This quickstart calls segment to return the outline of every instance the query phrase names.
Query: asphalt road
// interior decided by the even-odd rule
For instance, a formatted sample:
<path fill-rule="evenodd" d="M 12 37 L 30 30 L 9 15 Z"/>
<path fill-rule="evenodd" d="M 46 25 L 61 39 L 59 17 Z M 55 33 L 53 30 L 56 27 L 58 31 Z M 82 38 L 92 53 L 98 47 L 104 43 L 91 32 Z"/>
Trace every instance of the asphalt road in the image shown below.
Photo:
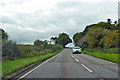
<path fill-rule="evenodd" d="M 72 50 L 70 49 L 64 49 L 64 50 L 55 56 L 49 59 L 38 66 L 25 73 L 20 76 L 20 78 L 100 78 L 102 80 L 104 78 L 118 78 L 118 64 L 107 61 L 100 59 L 84 54 L 72 54 Z"/>

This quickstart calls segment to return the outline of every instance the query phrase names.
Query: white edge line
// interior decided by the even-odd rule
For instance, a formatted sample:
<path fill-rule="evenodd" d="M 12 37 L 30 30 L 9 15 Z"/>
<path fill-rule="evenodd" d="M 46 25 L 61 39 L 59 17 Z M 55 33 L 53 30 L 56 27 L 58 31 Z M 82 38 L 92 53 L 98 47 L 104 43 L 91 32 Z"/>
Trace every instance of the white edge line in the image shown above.
<path fill-rule="evenodd" d="M 55 57 L 59 55 L 58 53 L 57 55 L 56 55 L 49 59 L 45 61 L 33 69 L 22 76 L 17 80 L 19 80 L 23 78 L 35 70 L 41 66 Z"/>
<path fill-rule="evenodd" d="M 83 64 L 80 65 L 84 67 L 84 68 L 90 72 L 94 72 L 91 70 Z"/>
<path fill-rule="evenodd" d="M 104 62 L 112 64 L 117 64 L 110 61 L 104 60 L 102 59 Z"/>
<path fill-rule="evenodd" d="M 87 55 L 88 56 L 95 58 L 99 60 L 101 60 L 106 63 L 116 64 L 118 64 L 107 60 L 106 60 L 99 58 L 93 56 Z M 86 55 L 86 54 L 85 53 L 85 55 Z"/>

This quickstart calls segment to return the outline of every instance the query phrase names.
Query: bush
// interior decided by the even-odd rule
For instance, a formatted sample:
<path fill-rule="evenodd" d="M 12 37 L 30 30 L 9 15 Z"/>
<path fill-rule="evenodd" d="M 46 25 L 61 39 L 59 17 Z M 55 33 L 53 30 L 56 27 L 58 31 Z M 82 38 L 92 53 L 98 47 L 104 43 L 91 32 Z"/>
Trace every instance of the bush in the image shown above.
<path fill-rule="evenodd" d="M 84 49 L 85 51 L 92 52 L 98 52 L 104 54 L 102 53 L 107 54 L 119 54 L 119 50 L 120 48 L 112 48 L 104 49 L 106 48 L 103 49 L 99 48 L 89 49 L 91 48 L 88 48 Z"/>
<path fill-rule="evenodd" d="M 7 41 L 3 41 L 2 48 L 2 53 L 3 59 L 12 60 L 13 60 L 18 57 L 20 56 L 20 52 L 16 42 L 11 40 L 5 40 Z"/>
<path fill-rule="evenodd" d="M 38 56 L 49 53 L 55 52 L 62 49 L 62 46 L 58 45 L 54 44 L 56 45 L 50 44 L 49 45 L 47 40 L 43 41 L 37 40 L 34 42 L 34 45 L 30 45 L 18 44 L 14 41 L 10 40 L 8 40 L 8 36 L 6 32 L 5 34 L 5 31 L 1 29 L 0 28 L 1 33 L 0 34 L 1 34 L 2 32 L 2 36 L 1 35 L 0 36 L 1 37 L 2 37 L 2 45 L 3 54 L 2 52 L 3 61 L 6 60 L 11 60 L 12 61 L 17 58 L 26 58 L 31 57 Z"/>

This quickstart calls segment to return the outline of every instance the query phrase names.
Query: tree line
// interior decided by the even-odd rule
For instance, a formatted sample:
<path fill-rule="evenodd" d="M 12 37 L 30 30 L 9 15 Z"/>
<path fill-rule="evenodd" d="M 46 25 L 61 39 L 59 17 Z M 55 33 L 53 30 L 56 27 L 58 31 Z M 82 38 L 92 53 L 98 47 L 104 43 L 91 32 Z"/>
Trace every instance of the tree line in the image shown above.
<path fill-rule="evenodd" d="M 3 61 L 7 60 L 11 60 L 11 61 L 18 58 L 25 58 L 30 57 L 43 55 L 45 54 L 54 52 L 59 50 L 63 48 L 62 45 L 54 44 L 48 44 L 50 43 L 46 40 L 42 41 L 43 40 L 38 40 L 34 41 L 34 45 L 28 45 L 20 44 L 16 44 L 18 43 L 14 41 L 9 39 L 9 37 L 7 33 L 2 29 L 0 29 L 1 33 L 2 43 L 2 57 Z"/>
<path fill-rule="evenodd" d="M 119 20 L 114 22 L 113 25 L 111 19 L 107 19 L 107 22 L 99 22 L 98 24 L 94 24 L 87 26 L 86 27 L 84 31 L 79 33 L 74 34 L 73 39 L 75 43 L 75 45 L 81 46 L 80 45 L 81 42 L 82 46 L 80 47 L 85 48 L 116 48 L 120 45 L 118 41 L 119 39 L 118 40 L 120 33 L 120 18 Z"/>
<path fill-rule="evenodd" d="M 65 33 L 61 33 L 57 36 L 59 37 L 52 37 L 50 38 L 50 42 L 46 40 L 42 41 L 43 40 L 38 40 L 34 41 L 34 45 L 30 45 L 18 44 L 15 41 L 8 39 L 9 37 L 7 33 L 2 29 L 0 29 L 1 33 L 2 43 L 2 54 L 3 60 L 13 60 L 19 58 L 25 58 L 30 57 L 43 55 L 45 54 L 54 52 L 63 48 L 65 48 L 65 45 L 72 42 L 72 39 L 70 39 L 69 35 Z M 107 19 L 107 22 L 99 22 L 98 24 L 94 24 L 87 26 L 86 27 L 84 31 L 79 33 L 74 34 L 73 39 L 74 42 L 76 46 L 79 46 L 83 48 L 117 48 L 120 44 L 118 40 L 119 40 L 120 30 L 120 19 L 112 24 L 112 23 L 111 19 Z M 82 44 L 82 46 L 79 45 Z"/>

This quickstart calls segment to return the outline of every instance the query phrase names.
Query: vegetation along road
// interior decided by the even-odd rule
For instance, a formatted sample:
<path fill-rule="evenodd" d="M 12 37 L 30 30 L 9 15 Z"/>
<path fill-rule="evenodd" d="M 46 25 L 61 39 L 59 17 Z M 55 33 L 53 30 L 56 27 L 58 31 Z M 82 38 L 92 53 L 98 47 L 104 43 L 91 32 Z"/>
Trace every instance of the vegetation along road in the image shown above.
<path fill-rule="evenodd" d="M 64 32 L 59 34 L 56 38 L 56 36 L 50 37 L 50 40 L 46 40 L 38 39 L 33 42 L 33 44 L 19 44 L 13 40 L 9 39 L 9 35 L 2 29 L 0 29 L 2 36 L 1 34 L 2 40 L 2 70 L 2 74 L 0 77 L 4 77 L 5 78 L 13 73 L 25 68 L 32 64 L 33 64 L 40 61 L 40 63 L 31 68 L 30 69 L 19 74 L 15 77 L 20 79 L 23 78 L 101 78 L 99 79 L 108 78 L 116 78 L 117 80 L 119 71 L 118 70 L 118 63 L 120 63 L 119 58 L 120 42 L 117 40 L 119 40 L 120 30 L 120 18 L 119 20 L 112 23 L 111 19 L 107 19 L 107 22 L 98 22 L 97 24 L 93 24 L 86 27 L 83 32 L 79 32 L 73 35 L 72 40 L 71 38 L 68 34 Z M 72 54 L 72 49 L 68 48 L 67 50 L 66 45 L 70 43 L 74 43 L 73 45 L 75 46 L 79 46 L 82 50 L 82 54 Z"/>
<path fill-rule="evenodd" d="M 55 56 L 51 58 L 34 68 L 27 72 L 23 74 L 18 75 L 16 78 L 101 78 L 99 79 L 108 78 L 118 78 L 118 64 L 107 61 L 93 57 L 82 53 L 83 54 L 72 54 L 72 50 L 70 49 L 64 49 L 64 50 Z"/>

